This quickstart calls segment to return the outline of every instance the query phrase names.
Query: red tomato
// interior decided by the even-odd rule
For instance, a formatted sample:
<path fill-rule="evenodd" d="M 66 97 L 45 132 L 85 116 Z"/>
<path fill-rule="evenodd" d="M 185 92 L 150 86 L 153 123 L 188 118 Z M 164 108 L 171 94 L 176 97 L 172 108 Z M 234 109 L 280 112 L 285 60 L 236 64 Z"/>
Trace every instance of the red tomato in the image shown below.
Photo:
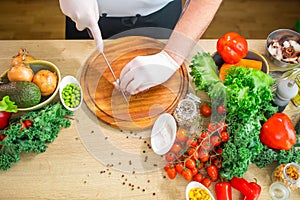
<path fill-rule="evenodd" d="M 208 117 L 212 114 L 212 110 L 210 106 L 206 104 L 204 104 L 200 106 L 200 114 L 204 117 Z"/>
<path fill-rule="evenodd" d="M 174 153 L 172 152 L 167 152 L 169 153 L 165 154 L 165 158 L 167 162 L 173 162 L 174 161 L 176 157 Z"/>
<path fill-rule="evenodd" d="M 186 129 L 180 128 L 177 130 L 176 137 L 176 138 L 179 142 L 183 143 L 187 141 L 186 140 L 188 139 L 188 131 Z"/>
<path fill-rule="evenodd" d="M 192 175 L 193 177 L 198 174 L 199 170 L 197 167 L 195 167 L 191 169 Z"/>
<path fill-rule="evenodd" d="M 225 109 L 224 105 L 219 105 L 217 109 L 217 111 L 219 114 L 223 114 L 226 113 L 226 107 Z"/>
<path fill-rule="evenodd" d="M 186 167 L 190 169 L 195 168 L 196 167 L 196 163 L 195 160 L 191 159 L 187 158 L 189 159 L 186 159 L 185 164 Z"/>
<path fill-rule="evenodd" d="M 226 131 L 227 127 L 225 122 L 222 121 L 218 123 L 217 126 L 218 132 L 220 133 L 224 131 Z"/>
<path fill-rule="evenodd" d="M 222 142 L 227 142 L 229 140 L 229 136 L 228 132 L 224 131 L 222 132 L 221 133 Z"/>
<path fill-rule="evenodd" d="M 178 163 L 177 163 L 175 167 L 177 172 L 180 174 L 181 174 L 184 168 L 184 163 L 182 162 Z"/>
<path fill-rule="evenodd" d="M 188 155 L 191 156 L 192 159 L 197 160 L 199 157 L 198 150 L 197 152 L 196 148 L 190 148 L 188 151 Z"/>
<path fill-rule="evenodd" d="M 213 148 L 213 144 L 211 143 L 209 138 L 208 138 L 204 140 L 203 140 L 201 144 L 201 148 L 205 149 L 205 150 L 209 151 Z"/>
<path fill-rule="evenodd" d="M 215 147 L 220 145 L 222 140 L 220 136 L 215 135 L 211 136 L 210 140 L 211 144 L 211 145 Z"/>
<path fill-rule="evenodd" d="M 169 163 L 164 166 L 164 170 L 167 172 L 168 169 L 176 167 L 173 165 L 175 164 Z"/>
<path fill-rule="evenodd" d="M 193 180 L 199 182 L 200 184 L 203 179 L 204 178 L 202 174 L 199 173 L 197 174 L 194 176 L 193 175 Z"/>
<path fill-rule="evenodd" d="M 191 170 L 187 168 L 183 170 L 182 173 L 183 178 L 188 181 L 191 181 L 193 177 L 192 174 Z"/>
<path fill-rule="evenodd" d="M 202 148 L 200 148 L 199 153 L 199 158 L 202 163 L 204 163 L 208 161 L 210 156 L 209 155 L 208 151 Z"/>
<path fill-rule="evenodd" d="M 170 179 L 174 179 L 176 177 L 177 173 L 175 168 L 170 168 L 167 170 L 167 174 Z"/>
<path fill-rule="evenodd" d="M 202 184 L 208 188 L 211 184 L 212 182 L 210 178 L 206 177 L 201 181 Z"/>
<path fill-rule="evenodd" d="M 198 144 L 197 140 L 198 142 L 197 138 L 193 137 L 189 138 L 188 139 L 186 142 L 186 146 L 189 147 L 197 147 L 198 145 Z"/>
<path fill-rule="evenodd" d="M 214 132 L 217 128 L 214 124 L 210 123 L 207 125 L 207 131 L 210 132 Z"/>
<path fill-rule="evenodd" d="M 177 155 L 178 155 L 181 150 L 182 150 L 182 146 L 178 143 L 174 143 L 171 148 L 170 151 Z"/>
<path fill-rule="evenodd" d="M 20 129 L 21 130 L 23 130 L 25 128 L 30 128 L 33 124 L 33 122 L 27 119 L 23 121 L 22 120 L 22 125 Z"/>
<path fill-rule="evenodd" d="M 206 168 L 207 173 L 211 179 L 213 181 L 217 181 L 218 177 L 218 170 L 216 166 L 215 165 L 211 165 Z"/>
<path fill-rule="evenodd" d="M 221 160 L 217 158 L 217 160 L 216 158 L 213 162 L 215 166 L 219 169 L 223 168 L 222 167 L 222 161 Z"/>

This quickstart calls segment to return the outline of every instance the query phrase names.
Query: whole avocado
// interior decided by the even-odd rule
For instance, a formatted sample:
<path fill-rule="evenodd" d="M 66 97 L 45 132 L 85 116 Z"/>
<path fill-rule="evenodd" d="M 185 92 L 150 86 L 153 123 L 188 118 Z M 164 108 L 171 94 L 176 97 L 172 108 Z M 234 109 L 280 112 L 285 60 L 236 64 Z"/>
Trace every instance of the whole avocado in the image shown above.
<path fill-rule="evenodd" d="M 37 85 L 31 82 L 25 81 L 18 81 L 16 82 L 11 82 L 4 84 L 0 85 L 0 99 L 1 99 L 5 96 L 9 96 L 11 101 L 15 102 L 15 103 L 18 107 L 19 108 L 26 108 L 31 107 L 36 105 L 40 102 L 41 98 L 41 94 L 40 90 Z"/>

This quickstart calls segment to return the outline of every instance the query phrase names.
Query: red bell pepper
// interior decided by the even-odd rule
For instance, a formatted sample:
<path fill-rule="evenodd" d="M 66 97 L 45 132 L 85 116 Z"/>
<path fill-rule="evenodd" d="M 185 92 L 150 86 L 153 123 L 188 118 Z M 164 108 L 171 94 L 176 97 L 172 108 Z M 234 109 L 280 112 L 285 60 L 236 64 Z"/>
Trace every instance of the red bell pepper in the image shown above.
<path fill-rule="evenodd" d="M 248 44 L 245 38 L 244 38 L 237 33 L 235 32 L 229 32 L 224 35 L 218 39 L 217 44 L 217 51 L 225 62 L 230 64 L 234 64 L 238 62 L 247 55 L 248 51 Z"/>
<path fill-rule="evenodd" d="M 286 114 L 282 113 L 276 113 L 265 122 L 262 127 L 260 134 L 260 139 L 262 143 L 270 148 L 276 149 L 279 150 L 289 150 L 291 149 L 293 145 L 295 145 L 297 140 L 296 136 L 296 132 L 292 123 L 290 119 Z"/>
<path fill-rule="evenodd" d="M 215 188 L 216 198 L 218 200 L 232 200 L 232 193 L 231 184 L 228 182 L 219 182 L 215 184 Z"/>
<path fill-rule="evenodd" d="M 259 185 L 255 182 L 249 182 L 247 181 L 243 178 L 233 177 L 230 182 L 232 187 L 236 189 L 244 195 L 243 200 L 256 200 L 258 199 L 261 192 L 261 186 Z"/>
<path fill-rule="evenodd" d="M 251 187 L 248 181 L 247 182 L 244 178 L 234 177 L 230 180 L 230 182 L 232 187 L 234 188 L 240 192 L 245 196 L 252 196 L 252 192 Z"/>
<path fill-rule="evenodd" d="M 252 190 L 252 195 L 250 196 L 244 196 L 243 200 L 258 200 L 259 197 L 261 192 L 261 186 L 259 185 L 255 182 L 250 182 L 249 184 Z"/>

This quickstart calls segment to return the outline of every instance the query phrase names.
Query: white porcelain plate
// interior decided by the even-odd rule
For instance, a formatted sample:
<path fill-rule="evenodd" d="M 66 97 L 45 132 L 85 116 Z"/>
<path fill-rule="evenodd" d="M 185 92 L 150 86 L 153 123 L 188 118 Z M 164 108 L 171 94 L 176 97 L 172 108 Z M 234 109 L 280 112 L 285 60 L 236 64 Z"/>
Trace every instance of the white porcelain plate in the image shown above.
<path fill-rule="evenodd" d="M 167 153 L 171 148 L 175 141 L 177 128 L 176 127 L 176 122 L 174 118 L 171 114 L 165 113 L 158 117 L 153 126 L 151 134 L 151 145 L 154 152 L 159 155 L 163 155 Z"/>

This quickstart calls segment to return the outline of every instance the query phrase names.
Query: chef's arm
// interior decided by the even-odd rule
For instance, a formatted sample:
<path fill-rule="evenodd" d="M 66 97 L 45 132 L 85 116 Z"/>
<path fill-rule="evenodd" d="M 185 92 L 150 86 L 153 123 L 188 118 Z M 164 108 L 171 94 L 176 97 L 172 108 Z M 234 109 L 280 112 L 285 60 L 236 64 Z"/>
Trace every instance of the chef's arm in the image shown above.
<path fill-rule="evenodd" d="M 213 19 L 218 9 L 221 4 L 222 0 L 190 0 L 187 6 L 184 10 L 182 15 L 175 27 L 164 49 L 180 66 L 186 57 L 188 56 L 190 52 L 194 47 L 200 38 L 206 30 Z"/>

